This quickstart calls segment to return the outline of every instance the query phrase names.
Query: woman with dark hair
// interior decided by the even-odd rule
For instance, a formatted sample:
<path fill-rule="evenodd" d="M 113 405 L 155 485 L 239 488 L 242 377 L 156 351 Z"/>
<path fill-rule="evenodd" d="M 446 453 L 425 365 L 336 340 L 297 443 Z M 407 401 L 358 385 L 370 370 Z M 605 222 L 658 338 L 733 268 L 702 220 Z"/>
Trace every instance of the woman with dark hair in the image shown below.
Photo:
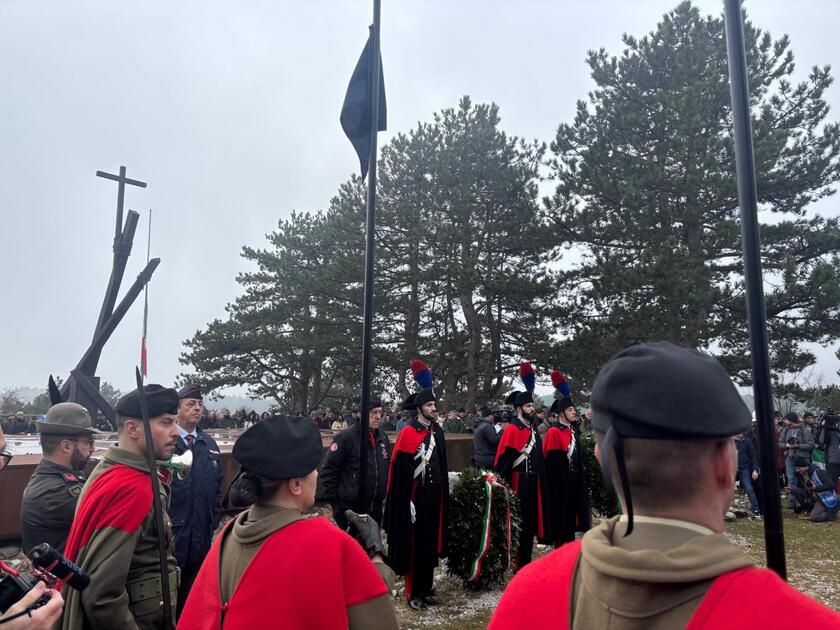
<path fill-rule="evenodd" d="M 276 416 L 248 428 L 234 444 L 233 455 L 242 468 L 232 485 L 226 502 L 233 507 L 251 506 L 232 520 L 215 541 L 200 570 L 177 627 L 181 630 L 232 628 L 269 628 L 327 630 L 359 629 L 390 630 L 398 628 L 390 588 L 394 574 L 383 561 L 384 551 L 377 522 L 348 511 L 349 522 L 357 535 L 358 542 L 323 517 L 310 517 L 304 514 L 314 503 L 322 447 L 320 434 L 307 417 Z"/>

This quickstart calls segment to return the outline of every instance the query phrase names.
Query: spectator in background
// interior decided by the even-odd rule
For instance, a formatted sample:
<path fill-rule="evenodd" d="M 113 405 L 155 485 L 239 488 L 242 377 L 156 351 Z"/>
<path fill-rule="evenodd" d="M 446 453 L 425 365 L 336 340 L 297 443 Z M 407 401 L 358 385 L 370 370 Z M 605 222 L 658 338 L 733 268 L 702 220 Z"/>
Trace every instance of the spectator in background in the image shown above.
<path fill-rule="evenodd" d="M 550 425 L 552 418 L 556 419 L 556 414 L 552 414 L 549 410 L 548 414 L 545 409 L 541 409 L 541 410 L 537 412 L 537 429 L 542 437 L 545 435 Z"/>
<path fill-rule="evenodd" d="M 810 430 L 816 442 L 819 431 L 819 423 L 815 422 L 815 417 L 813 413 L 809 411 L 805 411 L 803 415 L 803 419 L 805 427 Z"/>
<path fill-rule="evenodd" d="M 411 420 L 410 415 L 407 411 L 403 411 L 400 415 L 396 423 L 396 432 L 399 433 L 407 426 L 409 425 Z"/>
<path fill-rule="evenodd" d="M 785 453 L 785 469 L 788 488 L 797 488 L 799 481 L 796 474 L 794 462 L 797 458 L 805 458 L 810 462 L 812 453 L 815 447 L 813 435 L 801 422 L 799 416 L 793 411 L 787 413 L 785 418 L 787 426 L 781 433 L 778 445 Z M 789 500 L 791 508 L 795 508 L 796 502 L 793 492 L 789 492 Z"/>
<path fill-rule="evenodd" d="M 330 426 L 330 429 L 334 431 L 341 431 L 348 428 L 348 421 L 340 417 L 335 417 Z"/>
<path fill-rule="evenodd" d="M 252 410 L 247 415 L 243 424 L 243 428 L 249 428 L 258 422 L 258 415 L 256 411 Z"/>
<path fill-rule="evenodd" d="M 394 420 L 394 415 L 392 412 L 388 412 L 380 426 L 382 431 L 388 431 L 392 432 L 396 430 L 396 426 Z"/>
<path fill-rule="evenodd" d="M 840 419 L 837 415 L 828 414 L 820 420 L 819 425 L 820 426 L 817 438 L 817 444 L 821 445 L 825 455 L 825 460 L 826 470 L 836 486 L 840 477 L 840 426 L 837 424 Z"/>
<path fill-rule="evenodd" d="M 466 427 L 456 411 L 450 411 L 448 414 L 443 426 L 444 432 L 449 433 L 466 433 L 467 431 Z"/>
<path fill-rule="evenodd" d="M 804 511 L 812 522 L 828 522 L 834 520 L 840 510 L 840 502 L 835 491 L 835 485 L 828 473 L 810 462 L 807 457 L 796 457 L 793 462 L 795 472 L 797 479 L 797 486 L 787 488 L 796 501 L 795 511 L 800 513 Z"/>
<path fill-rule="evenodd" d="M 489 406 L 485 406 L 480 409 L 479 414 L 481 421 L 475 429 L 473 433 L 474 451 L 473 462 L 477 468 L 492 469 L 501 436 L 501 432 L 496 430 L 494 413 Z"/>
<path fill-rule="evenodd" d="M 22 411 L 18 411 L 14 416 L 9 416 L 10 420 L 7 429 L 7 433 L 13 435 L 23 435 L 34 431 L 34 427 L 30 427 L 31 422 L 27 419 Z"/>
<path fill-rule="evenodd" d="M 735 436 L 735 442 L 738 459 L 738 464 L 737 476 L 742 489 L 747 493 L 750 503 L 753 515 L 757 517 L 761 516 L 760 506 L 752 483 L 757 480 L 759 476 L 759 464 L 756 450 L 751 437 L 750 431 Z"/>
<path fill-rule="evenodd" d="M 235 420 L 231 416 L 229 409 L 222 409 L 222 417 L 219 419 L 218 428 L 223 429 L 230 429 L 235 428 Z"/>
<path fill-rule="evenodd" d="M 268 412 L 263 412 L 260 417 L 260 421 L 264 421 L 270 418 L 271 416 L 272 415 Z"/>

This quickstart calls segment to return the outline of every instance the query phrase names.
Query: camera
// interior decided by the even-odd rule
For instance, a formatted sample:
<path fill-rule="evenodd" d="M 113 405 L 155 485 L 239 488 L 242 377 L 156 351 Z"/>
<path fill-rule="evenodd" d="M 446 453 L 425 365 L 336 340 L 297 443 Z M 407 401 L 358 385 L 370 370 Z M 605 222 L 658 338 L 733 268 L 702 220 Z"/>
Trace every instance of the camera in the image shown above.
<path fill-rule="evenodd" d="M 493 412 L 494 422 L 497 423 L 501 423 L 510 422 L 512 418 L 511 412 L 507 410 L 497 410 Z"/>
<path fill-rule="evenodd" d="M 820 418 L 823 422 L 824 426 L 829 429 L 837 429 L 840 424 L 840 416 L 834 414 L 833 409 L 825 409 L 820 414 Z"/>
<path fill-rule="evenodd" d="M 83 590 L 90 584 L 90 577 L 79 567 L 62 554 L 51 547 L 46 542 L 33 548 L 27 555 L 28 560 L 21 570 L 16 570 L 2 562 L 0 562 L 0 596 L 0 613 L 4 612 L 24 596 L 40 580 L 53 589 L 60 589 L 66 584 L 77 590 Z M 42 605 L 49 600 L 46 596 L 35 605 Z"/>

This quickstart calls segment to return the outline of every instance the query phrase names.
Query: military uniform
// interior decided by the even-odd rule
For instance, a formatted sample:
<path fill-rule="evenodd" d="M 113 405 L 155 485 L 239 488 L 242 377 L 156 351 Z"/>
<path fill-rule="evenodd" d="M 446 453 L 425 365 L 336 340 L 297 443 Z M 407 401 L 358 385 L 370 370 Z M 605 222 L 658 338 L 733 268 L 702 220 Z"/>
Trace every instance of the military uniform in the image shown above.
<path fill-rule="evenodd" d="M 151 630 L 163 627 L 163 613 L 161 567 L 148 458 L 117 446 L 111 446 L 91 474 L 82 490 L 73 524 L 67 541 L 65 555 L 81 567 L 91 578 L 90 584 L 84 591 L 64 590 L 65 606 L 61 626 L 62 630 L 100 629 L 105 630 Z M 169 588 L 173 610 L 176 604 L 179 574 L 174 555 L 174 539 L 170 520 L 166 511 L 169 501 L 168 475 L 158 469 L 153 472 L 159 475 L 164 521 Z M 175 391 L 148 384 L 145 389 L 150 417 L 177 413 L 178 398 Z M 123 399 L 136 395 L 136 390 L 117 403 L 117 412 L 132 418 L 137 417 L 136 401 L 123 404 Z"/>
<path fill-rule="evenodd" d="M 796 627 L 819 628 L 840 627 L 840 615 L 791 588 L 769 569 L 757 569 L 723 533 L 723 518 L 714 502 L 706 509 L 689 507 L 685 517 L 716 524 L 716 531 L 700 523 L 655 514 L 668 508 L 643 503 L 639 511 L 654 512 L 634 515 L 631 493 L 645 487 L 627 471 L 634 470 L 625 459 L 624 439 L 636 440 L 634 446 L 657 440 L 707 441 L 725 449 L 727 439 L 750 428 L 750 414 L 724 369 L 716 360 L 691 350 L 662 342 L 635 346 L 619 353 L 602 368 L 592 387 L 593 428 L 599 435 L 602 469 L 608 482 L 618 477 L 625 514 L 605 521 L 578 540 L 564 545 L 519 572 L 506 589 L 489 625 L 488 630 L 593 628 L 663 630 L 674 628 L 738 628 L 743 630 Z M 732 490 L 724 484 L 705 494 L 696 499 L 721 498 Z M 644 483 L 654 488 L 656 473 L 648 471 Z M 716 472 L 722 459 L 716 454 Z M 745 602 L 762 602 L 758 607 Z"/>
<path fill-rule="evenodd" d="M 28 553 L 33 547 L 45 542 L 55 549 L 63 552 L 75 511 L 78 498 L 85 480 L 82 474 L 68 467 L 62 466 L 43 458 L 36 468 L 24 491 L 21 508 L 21 520 L 22 542 L 24 552 Z"/>
<path fill-rule="evenodd" d="M 21 525 L 23 548 L 27 553 L 35 546 L 45 542 L 58 551 L 63 551 L 73 519 L 78 498 L 85 480 L 83 472 L 52 461 L 46 454 L 34 471 L 24 491 L 21 508 Z M 38 433 L 74 440 L 84 437 L 90 437 L 100 432 L 91 427 L 91 418 L 84 407 L 75 403 L 65 402 L 52 405 L 43 421 L 37 424 Z"/>
<path fill-rule="evenodd" d="M 271 502 L 274 497 L 261 497 L 254 475 L 264 479 L 310 478 L 321 458 L 321 435 L 307 417 L 273 417 L 246 430 L 234 445 L 233 455 L 243 470 L 231 486 L 230 503 L 240 505 L 243 498 L 256 501 L 252 507 L 235 517 L 215 540 L 191 590 L 178 625 L 179 630 L 217 630 L 227 628 L 350 630 L 396 630 L 397 625 L 392 598 L 385 583 L 386 574 L 393 575 L 382 562 L 371 562 L 360 544 L 323 517 L 307 518 L 300 512 L 306 505 L 282 507 Z M 375 554 L 384 552 L 375 523 Z"/>

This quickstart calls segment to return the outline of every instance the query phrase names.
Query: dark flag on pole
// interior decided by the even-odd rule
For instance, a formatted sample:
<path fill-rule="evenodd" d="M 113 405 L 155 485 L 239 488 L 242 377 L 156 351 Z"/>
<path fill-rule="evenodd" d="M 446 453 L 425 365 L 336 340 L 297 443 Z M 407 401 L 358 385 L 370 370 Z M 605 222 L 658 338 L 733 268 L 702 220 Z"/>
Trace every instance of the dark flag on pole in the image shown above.
<path fill-rule="evenodd" d="M 368 41 L 359 59 L 349 83 L 340 116 L 340 122 L 345 133 L 353 145 L 359 157 L 362 180 L 366 177 L 369 168 L 372 108 L 371 97 L 372 68 L 371 57 L 371 37 Z M 386 131 L 386 101 L 381 60 L 380 56 L 378 131 Z"/>

